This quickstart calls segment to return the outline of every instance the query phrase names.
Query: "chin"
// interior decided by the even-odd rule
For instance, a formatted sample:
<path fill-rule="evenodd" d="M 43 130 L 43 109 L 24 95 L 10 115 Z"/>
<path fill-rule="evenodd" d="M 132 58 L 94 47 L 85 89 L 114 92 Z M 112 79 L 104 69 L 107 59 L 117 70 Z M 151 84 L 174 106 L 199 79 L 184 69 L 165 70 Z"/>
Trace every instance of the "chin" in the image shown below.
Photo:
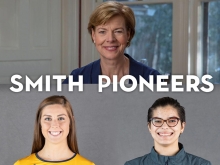
<path fill-rule="evenodd" d="M 121 56 L 117 54 L 110 54 L 102 56 L 106 59 L 111 60 L 115 60 L 119 58 Z"/>
<path fill-rule="evenodd" d="M 62 139 L 58 139 L 56 140 L 52 139 L 51 138 L 50 143 L 55 144 L 59 144 L 63 142 L 63 140 Z"/>
<path fill-rule="evenodd" d="M 170 143 L 160 143 L 161 146 L 166 147 L 170 146 L 172 144 Z"/>
<path fill-rule="evenodd" d="M 168 141 L 164 140 L 164 141 L 159 140 L 161 141 L 157 142 L 160 146 L 167 147 L 172 146 L 176 143 L 178 146 L 178 141 L 174 141 L 166 140 Z"/>

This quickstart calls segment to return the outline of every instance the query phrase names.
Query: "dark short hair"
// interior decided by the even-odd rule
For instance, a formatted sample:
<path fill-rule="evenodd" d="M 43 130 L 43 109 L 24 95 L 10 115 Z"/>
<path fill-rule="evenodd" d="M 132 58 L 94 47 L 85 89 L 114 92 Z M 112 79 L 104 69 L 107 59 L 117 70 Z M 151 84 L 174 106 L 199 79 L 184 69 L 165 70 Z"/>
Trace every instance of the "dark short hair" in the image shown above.
<path fill-rule="evenodd" d="M 170 97 L 162 97 L 164 98 L 160 98 L 156 100 L 153 104 L 148 110 L 148 114 L 147 118 L 148 122 L 150 122 L 150 118 L 151 119 L 153 115 L 153 111 L 158 107 L 164 107 L 168 105 L 169 105 L 176 109 L 180 119 L 181 123 L 184 122 L 185 122 L 185 108 L 182 106 L 180 104 L 177 100 Z"/>

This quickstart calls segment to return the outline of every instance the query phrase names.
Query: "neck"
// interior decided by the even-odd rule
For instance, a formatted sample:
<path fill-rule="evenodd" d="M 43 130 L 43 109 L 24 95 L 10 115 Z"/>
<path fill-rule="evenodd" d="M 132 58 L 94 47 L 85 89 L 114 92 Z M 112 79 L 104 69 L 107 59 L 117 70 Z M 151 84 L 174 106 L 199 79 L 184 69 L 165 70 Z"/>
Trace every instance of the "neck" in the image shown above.
<path fill-rule="evenodd" d="M 161 145 L 155 144 L 154 149 L 155 147 L 155 149 L 159 155 L 168 156 L 174 156 L 179 150 L 178 142 L 176 145 L 176 143 L 172 145 L 166 145 L 168 146 L 164 145 Z"/>
<path fill-rule="evenodd" d="M 119 82 L 121 78 L 125 75 L 128 75 L 129 73 L 129 59 L 125 56 L 124 55 L 119 58 L 115 60 L 107 60 L 102 58 L 100 62 L 101 67 L 102 75 L 105 75 L 109 77 L 111 81 L 112 83 L 113 81 L 113 75 L 117 75 L 118 81 Z"/>
<path fill-rule="evenodd" d="M 43 148 L 43 149 L 38 152 L 39 157 L 40 157 L 45 160 L 52 161 L 60 161 L 65 160 L 71 158 L 74 154 L 69 148 L 67 144 L 66 145 L 60 144 L 51 144 L 45 143 L 44 147 Z"/>

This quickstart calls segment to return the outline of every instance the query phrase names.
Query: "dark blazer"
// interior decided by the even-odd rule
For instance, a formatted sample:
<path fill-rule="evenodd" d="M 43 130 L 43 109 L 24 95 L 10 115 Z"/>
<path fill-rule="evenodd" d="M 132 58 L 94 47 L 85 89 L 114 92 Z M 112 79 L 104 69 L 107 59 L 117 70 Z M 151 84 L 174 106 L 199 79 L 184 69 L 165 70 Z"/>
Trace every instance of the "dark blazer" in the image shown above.
<path fill-rule="evenodd" d="M 180 142 L 179 145 L 180 150 L 176 155 L 172 156 L 166 156 L 160 155 L 155 151 L 154 147 L 152 148 L 150 153 L 145 155 L 126 162 L 125 165 L 211 165 L 211 162 L 199 157 L 188 153 L 184 151 L 184 148 L 182 144 Z"/>
<path fill-rule="evenodd" d="M 101 75 L 100 59 L 98 60 L 93 62 L 83 67 L 73 70 L 70 75 L 73 75 L 73 82 L 78 82 L 78 77 L 79 75 L 83 75 L 83 83 L 86 84 L 98 84 L 98 76 Z M 127 57 L 128 57 L 130 62 L 129 75 L 131 75 L 135 77 L 138 83 L 139 83 L 139 75 L 143 77 L 146 81 L 149 81 L 149 75 L 153 75 L 154 77 L 154 83 L 156 83 L 156 76 L 161 74 L 158 71 L 151 68 L 139 62 L 135 61 L 132 57 L 127 54 L 124 55 Z M 63 81 L 63 84 L 68 84 L 69 81 L 68 78 Z M 131 83 L 131 81 L 128 82 Z"/>

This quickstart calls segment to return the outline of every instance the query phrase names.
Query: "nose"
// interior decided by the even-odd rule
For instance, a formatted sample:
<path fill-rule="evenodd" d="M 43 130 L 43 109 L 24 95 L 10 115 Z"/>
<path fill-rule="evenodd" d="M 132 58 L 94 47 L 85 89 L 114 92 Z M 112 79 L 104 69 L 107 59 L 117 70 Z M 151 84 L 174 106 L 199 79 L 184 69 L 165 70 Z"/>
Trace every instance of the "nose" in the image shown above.
<path fill-rule="evenodd" d="M 54 128 L 58 128 L 59 126 L 59 124 L 57 120 L 53 120 L 51 123 L 51 127 Z"/>
<path fill-rule="evenodd" d="M 115 41 L 115 37 L 114 32 L 109 32 L 107 36 L 107 37 L 106 41 L 109 42 L 114 42 Z"/>
<path fill-rule="evenodd" d="M 165 128 L 169 128 L 169 126 L 168 126 L 166 121 L 164 121 L 163 125 L 160 127 L 167 129 Z"/>

